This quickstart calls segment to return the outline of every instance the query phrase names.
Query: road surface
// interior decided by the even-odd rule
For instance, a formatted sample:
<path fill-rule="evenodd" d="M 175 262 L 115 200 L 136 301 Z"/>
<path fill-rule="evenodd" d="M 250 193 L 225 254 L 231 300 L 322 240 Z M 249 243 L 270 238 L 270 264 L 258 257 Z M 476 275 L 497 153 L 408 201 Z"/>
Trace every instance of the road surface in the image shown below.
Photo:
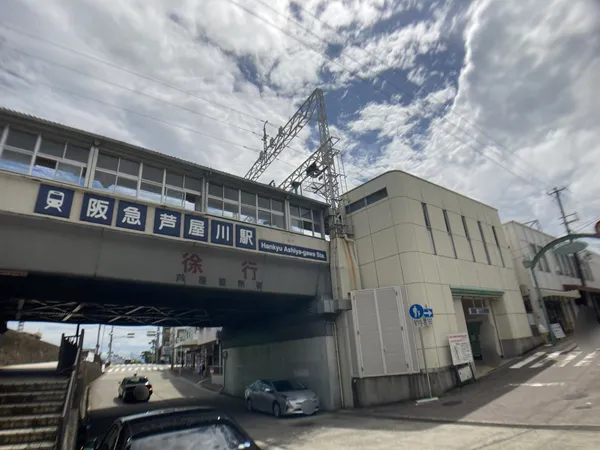
<path fill-rule="evenodd" d="M 242 401 L 208 391 L 185 378 L 174 375 L 168 368 L 150 367 L 136 371 L 140 375 L 147 375 L 154 386 L 154 394 L 148 404 L 123 404 L 117 397 L 118 381 L 127 375 L 126 371 L 107 372 L 92 384 L 90 395 L 91 436 L 102 434 L 114 419 L 120 416 L 157 408 L 188 405 L 212 405 L 234 417 L 264 449 L 308 450 L 409 448 L 416 450 L 461 449 L 536 449 L 553 450 L 598 448 L 598 433 L 594 431 L 574 431 L 481 425 L 444 424 L 395 419 L 389 415 L 383 418 L 372 416 L 372 410 L 357 410 L 318 414 L 314 417 L 277 419 L 266 415 L 246 412 Z M 437 409 L 447 409 L 438 403 Z"/>

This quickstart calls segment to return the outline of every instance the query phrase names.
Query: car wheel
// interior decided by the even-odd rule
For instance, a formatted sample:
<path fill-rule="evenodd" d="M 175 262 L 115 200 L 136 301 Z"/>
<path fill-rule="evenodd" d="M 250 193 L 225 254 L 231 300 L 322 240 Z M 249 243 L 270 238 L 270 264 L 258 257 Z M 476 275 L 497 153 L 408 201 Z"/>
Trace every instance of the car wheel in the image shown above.
<path fill-rule="evenodd" d="M 272 411 L 274 416 L 278 418 L 282 417 L 281 416 L 281 409 L 280 405 L 276 402 L 273 403 Z"/>
<path fill-rule="evenodd" d="M 253 407 L 252 402 L 250 398 L 249 397 L 246 401 L 246 406 L 248 411 L 251 412 L 254 410 Z"/>

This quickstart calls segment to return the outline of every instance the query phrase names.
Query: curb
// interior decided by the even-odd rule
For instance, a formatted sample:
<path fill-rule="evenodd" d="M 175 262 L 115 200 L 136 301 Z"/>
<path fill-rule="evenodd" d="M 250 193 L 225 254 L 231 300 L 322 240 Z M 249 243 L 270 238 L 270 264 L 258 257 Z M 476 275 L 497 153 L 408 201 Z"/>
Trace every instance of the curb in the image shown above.
<path fill-rule="evenodd" d="M 484 427 L 511 428 L 524 429 L 547 430 L 582 431 L 600 431 L 600 425 L 564 424 L 566 423 L 554 424 L 535 424 L 503 422 L 499 422 L 482 420 L 455 419 L 451 419 L 428 417 L 421 417 L 406 415 L 400 415 L 396 416 L 381 414 L 362 414 L 359 416 L 388 420 L 402 420 L 416 422 L 422 422 L 440 424 L 453 424 Z M 346 413 L 350 415 L 360 415 L 355 413 Z"/>

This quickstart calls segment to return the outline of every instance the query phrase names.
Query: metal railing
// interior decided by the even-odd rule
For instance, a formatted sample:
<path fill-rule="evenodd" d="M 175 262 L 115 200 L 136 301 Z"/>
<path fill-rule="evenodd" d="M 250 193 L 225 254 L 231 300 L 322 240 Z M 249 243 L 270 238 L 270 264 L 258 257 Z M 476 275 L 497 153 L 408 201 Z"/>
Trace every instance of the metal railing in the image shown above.
<path fill-rule="evenodd" d="M 69 417 L 77 387 L 81 363 L 81 357 L 83 345 L 84 333 L 82 329 L 78 335 L 66 337 L 62 334 L 61 347 L 59 351 L 59 372 L 63 373 L 68 370 L 71 370 L 67 391 L 63 408 L 59 422 L 59 426 L 57 434 L 57 446 L 61 444 L 66 436 L 66 432 L 69 422 Z M 72 351 L 74 345 L 75 354 L 72 358 Z M 63 367 L 60 367 L 62 361 Z M 70 365 L 66 366 L 70 361 Z"/>

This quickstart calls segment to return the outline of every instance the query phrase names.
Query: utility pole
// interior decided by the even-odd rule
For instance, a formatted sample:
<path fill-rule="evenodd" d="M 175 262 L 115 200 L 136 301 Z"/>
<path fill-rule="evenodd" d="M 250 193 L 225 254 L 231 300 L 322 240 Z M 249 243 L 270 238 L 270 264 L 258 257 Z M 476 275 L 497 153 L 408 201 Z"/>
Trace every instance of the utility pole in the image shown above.
<path fill-rule="evenodd" d="M 98 326 L 97 340 L 96 345 L 96 355 L 100 356 L 99 352 L 100 348 L 100 339 L 102 326 L 100 323 Z"/>
<path fill-rule="evenodd" d="M 155 364 L 158 364 L 159 360 L 159 354 L 160 350 L 159 346 L 160 336 L 160 327 L 157 326 L 156 334 L 155 357 Z"/>
<path fill-rule="evenodd" d="M 561 193 L 567 188 L 563 187 L 561 188 L 555 188 L 547 195 L 555 196 L 560 210 L 561 216 L 567 235 L 571 235 L 570 224 L 578 220 L 576 213 L 566 214 L 562 202 Z M 581 265 L 581 262 L 577 253 L 573 253 L 574 260 L 576 268 L 577 274 L 580 279 L 581 286 L 585 286 L 586 284 Z M 582 292 L 583 297 L 586 301 L 586 304 L 589 304 L 587 292 Z M 573 220 L 568 218 L 573 217 Z"/>
<path fill-rule="evenodd" d="M 111 362 L 112 362 L 112 347 L 114 331 L 114 326 L 112 326 L 111 329 L 109 336 L 110 338 L 109 342 L 108 357 L 108 361 Z"/>

